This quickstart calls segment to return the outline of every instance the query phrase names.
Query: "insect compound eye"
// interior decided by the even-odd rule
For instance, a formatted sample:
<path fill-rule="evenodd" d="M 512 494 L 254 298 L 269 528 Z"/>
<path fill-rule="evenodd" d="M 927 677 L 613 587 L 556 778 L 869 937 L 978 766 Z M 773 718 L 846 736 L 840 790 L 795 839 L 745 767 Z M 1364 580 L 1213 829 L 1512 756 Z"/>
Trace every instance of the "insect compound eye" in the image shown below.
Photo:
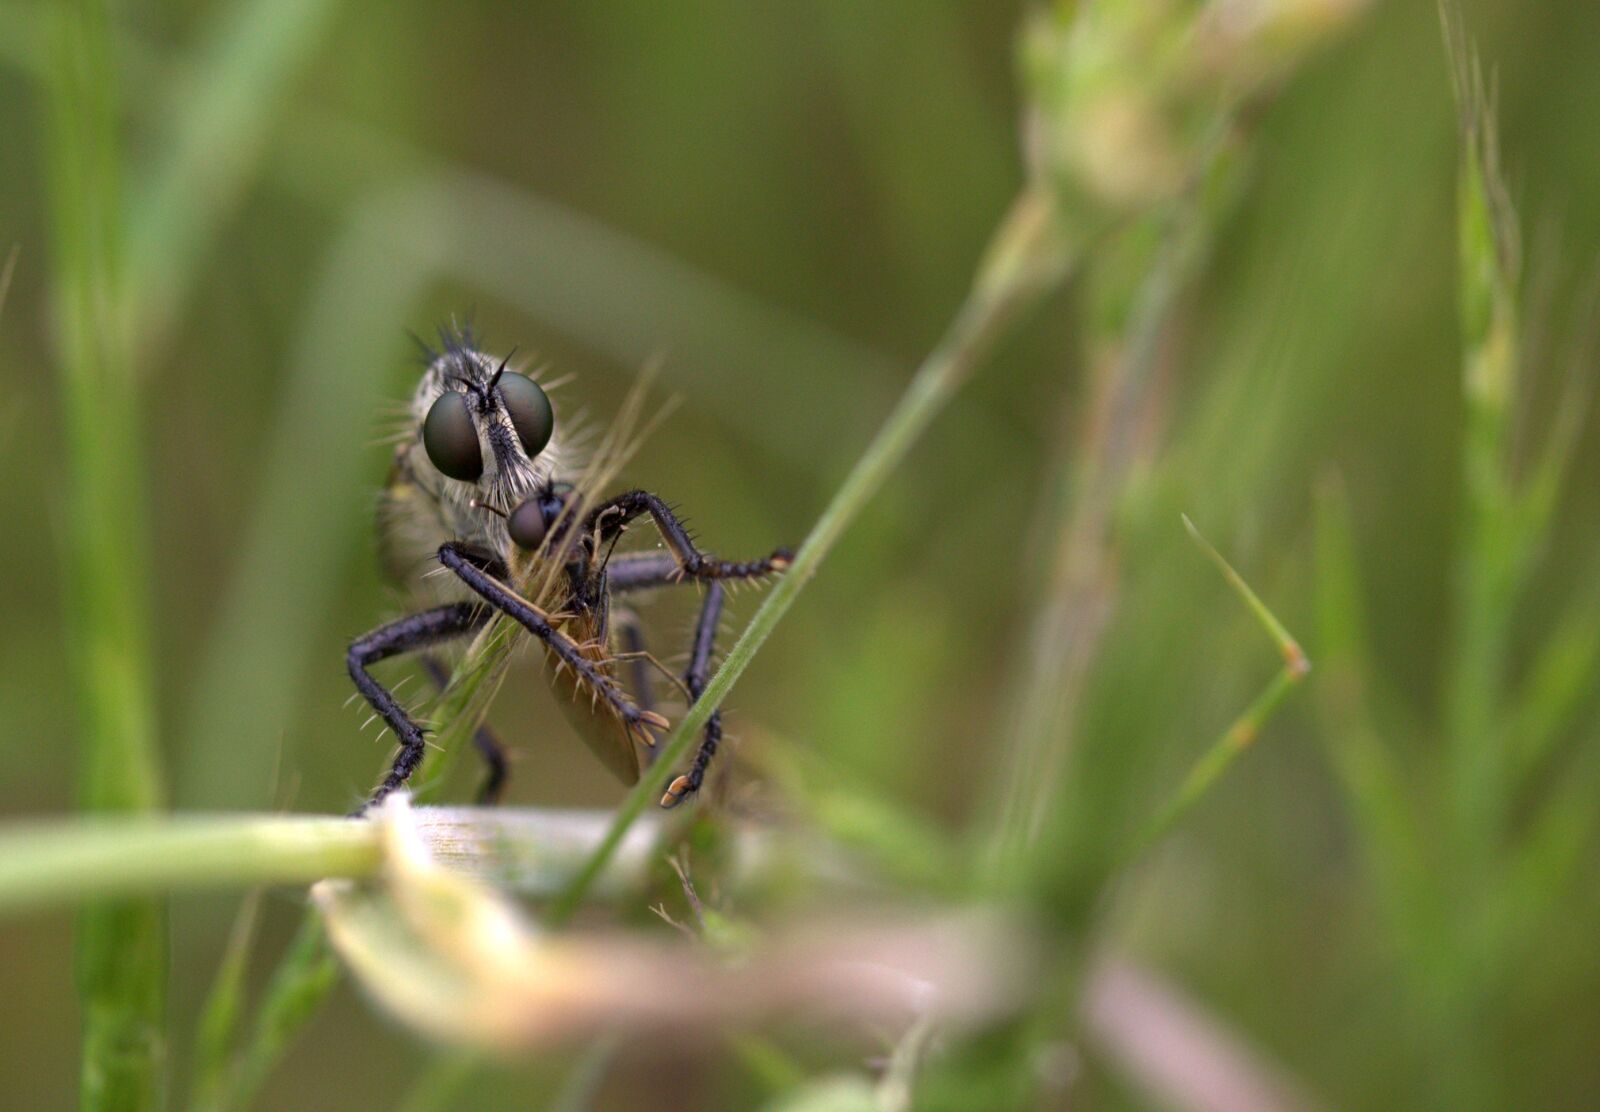
<path fill-rule="evenodd" d="M 544 390 L 530 378 L 514 372 L 506 372 L 499 377 L 499 389 L 505 406 L 524 449 L 530 459 L 538 456 L 548 444 L 553 434 L 554 416 L 550 401 Z"/>
<path fill-rule="evenodd" d="M 424 421 L 422 435 L 424 448 L 431 462 L 444 475 L 463 482 L 474 482 L 481 476 L 483 468 L 482 454 L 477 430 L 469 409 L 467 398 L 460 392 L 446 392 L 433 403 Z"/>
<path fill-rule="evenodd" d="M 547 527 L 541 498 L 534 497 L 524 501 L 514 509 L 507 519 L 507 530 L 512 541 L 521 548 L 530 551 L 538 549 L 545 539 Z"/>

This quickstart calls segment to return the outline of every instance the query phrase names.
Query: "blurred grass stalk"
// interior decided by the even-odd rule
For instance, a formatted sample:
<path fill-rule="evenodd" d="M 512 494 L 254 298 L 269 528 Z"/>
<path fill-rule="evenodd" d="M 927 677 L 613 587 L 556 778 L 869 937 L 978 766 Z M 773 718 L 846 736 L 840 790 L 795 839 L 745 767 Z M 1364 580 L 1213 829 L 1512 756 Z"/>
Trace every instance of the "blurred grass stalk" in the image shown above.
<path fill-rule="evenodd" d="M 1186 516 L 1183 522 L 1192 539 L 1202 548 L 1274 642 L 1285 663 L 1262 691 L 1193 766 L 1166 805 L 1156 812 L 1133 840 L 1127 860 L 1135 859 L 1163 836 L 1204 797 L 1245 750 L 1250 747 L 1291 690 L 1309 675 L 1310 663 L 1297 641 L 1219 552 L 1199 532 Z"/>
<path fill-rule="evenodd" d="M 1522 264 L 1518 218 L 1503 178 L 1492 98 L 1455 2 L 1438 4 L 1460 121 L 1458 240 L 1464 417 L 1460 474 L 1464 522 L 1453 562 L 1453 618 L 1442 709 L 1445 758 L 1438 772 L 1404 769 L 1383 734 L 1415 731 L 1396 696 L 1380 689 L 1366 632 L 1352 516 L 1341 486 L 1331 479 L 1318 494 L 1316 551 L 1319 628 L 1327 668 L 1319 702 L 1333 766 L 1341 782 L 1379 901 L 1404 960 L 1403 996 L 1427 1072 L 1427 1097 L 1458 1108 L 1499 1107 L 1507 1100 L 1494 1028 L 1516 988 L 1518 963 L 1563 925 L 1568 882 L 1600 827 L 1592 798 L 1597 771 L 1593 745 L 1578 753 L 1554 776 L 1559 742 L 1571 729 L 1600 662 L 1592 642 L 1598 604 L 1591 590 L 1572 602 L 1555 630 L 1535 641 L 1525 679 L 1512 683 L 1514 609 L 1530 586 L 1536 558 L 1546 545 L 1589 398 L 1593 349 L 1580 342 L 1543 445 L 1517 444 L 1514 429 L 1526 422 L 1535 367 L 1522 311 Z M 1417 804 L 1414 779 L 1436 793 L 1442 822 Z"/>
<path fill-rule="evenodd" d="M 1522 399 L 1520 306 L 1521 248 L 1517 217 L 1503 178 L 1493 105 L 1477 59 L 1467 42 L 1458 7 L 1439 0 L 1460 123 L 1460 166 L 1458 177 L 1459 306 L 1463 348 L 1464 425 L 1462 455 L 1464 525 L 1455 573 L 1457 627 L 1449 667 L 1448 693 L 1452 814 L 1462 866 L 1487 862 L 1505 817 L 1507 775 L 1501 714 L 1512 612 L 1530 551 L 1528 523 L 1515 479 L 1512 431 Z"/>
<path fill-rule="evenodd" d="M 310 1022 L 340 979 L 340 966 L 327 946 L 324 926 L 319 916 L 307 914 L 267 986 L 247 1039 L 222 1061 L 214 1088 L 195 1091 L 191 1112 L 233 1112 L 249 1108 L 274 1067 L 281 1060 L 295 1036 Z"/>
<path fill-rule="evenodd" d="M 1013 705 L 1018 709 L 985 824 L 999 877 L 1024 877 L 1047 813 L 1056 805 L 1071 752 L 1076 700 L 1115 604 L 1115 519 L 1139 470 L 1154 452 L 1158 362 L 1181 294 L 1209 256 L 1214 230 L 1241 193 L 1248 138 L 1244 123 L 1311 52 L 1329 42 L 1366 5 L 1358 0 L 1265 0 L 1241 11 L 1206 0 L 1115 0 L 1085 5 L 1066 1 L 1034 11 L 1023 36 L 1023 74 L 1030 95 L 1027 131 L 1034 173 L 1051 184 L 1063 209 L 1081 221 L 1126 228 L 1090 260 L 1092 299 L 1084 354 L 1094 376 L 1080 450 L 1059 453 L 1060 473 L 1047 488 L 1039 516 L 1054 539 Z M 1269 710 L 1298 675 L 1293 661 L 1280 676 L 1285 687 L 1257 710 Z M 1223 569 L 1250 602 L 1254 597 L 1224 562 Z"/>
<path fill-rule="evenodd" d="M 688 710 L 659 749 L 658 764 L 673 769 L 685 759 L 711 713 L 723 700 L 847 528 L 863 511 L 924 432 L 1017 315 L 1058 284 L 1077 261 L 1089 230 L 1063 223 L 1050 195 L 1032 185 L 1023 190 L 993 235 L 967 299 L 958 310 L 943 339 L 922 364 L 907 389 L 802 543 L 789 570 L 780 578 L 728 654 L 699 701 Z M 633 822 L 656 801 L 662 785 L 646 776 L 619 806 L 614 826 L 593 857 L 549 910 L 550 922 L 559 923 L 571 917 Z"/>
<path fill-rule="evenodd" d="M 1100 324 L 1088 345 L 1092 385 L 1085 428 L 1063 429 L 1053 481 L 1047 484 L 1039 515 L 1043 537 L 1055 537 L 1039 594 L 1041 601 L 1025 643 L 1027 650 L 1011 705 L 1017 710 L 1008 738 L 1009 777 L 999 781 L 1005 798 L 990 803 L 990 816 L 979 827 L 993 834 L 992 858 L 1005 877 L 1025 861 L 1058 794 L 1072 743 L 1076 704 L 1117 601 L 1113 521 L 1155 434 L 1156 364 L 1174 302 L 1195 260 L 1189 241 L 1196 224 L 1185 206 L 1161 235 L 1158 253 L 1131 302 L 1131 317 L 1118 314 Z M 1072 446 L 1072 432 L 1082 438 Z"/>
<path fill-rule="evenodd" d="M 54 269 L 51 308 L 65 403 L 69 485 L 64 498 L 67 521 L 63 557 L 76 690 L 80 708 L 79 781 L 82 808 L 91 812 L 149 812 L 163 806 L 162 772 L 157 744 L 149 633 L 150 573 L 139 393 L 130 365 L 117 104 L 110 23 L 103 0 L 59 0 L 52 11 L 53 71 L 45 132 L 50 166 Z M 149 898 L 87 909 L 80 920 L 79 981 L 83 1010 L 83 1054 L 80 1100 L 84 1109 L 154 1109 L 164 1096 L 167 931 L 164 901 Z"/>
<path fill-rule="evenodd" d="M 147 374 L 154 370 L 225 221 L 236 211 L 257 176 L 273 127 L 288 112 L 290 84 L 309 61 L 341 5 L 340 0 L 248 0 L 216 6 L 200 38 L 159 100 L 169 126 L 163 145 L 131 175 L 128 205 L 128 286 L 137 302 L 129 326 L 132 357 Z"/>

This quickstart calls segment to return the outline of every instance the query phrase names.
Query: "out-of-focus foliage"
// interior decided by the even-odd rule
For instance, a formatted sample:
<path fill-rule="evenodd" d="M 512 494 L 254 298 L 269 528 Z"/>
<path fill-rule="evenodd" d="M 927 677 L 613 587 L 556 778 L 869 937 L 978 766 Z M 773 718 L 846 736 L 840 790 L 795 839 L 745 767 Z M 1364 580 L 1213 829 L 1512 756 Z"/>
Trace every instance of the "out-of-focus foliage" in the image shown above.
<path fill-rule="evenodd" d="M 1129 453 L 1092 455 L 1110 368 L 1120 365 L 1169 224 L 1137 228 L 1020 325 L 844 541 L 740 684 L 730 708 L 743 784 L 762 776 L 832 829 L 892 848 L 899 874 L 928 891 L 958 869 L 1014 727 L 1047 598 L 1063 520 L 1099 540 L 1088 600 L 1098 603 L 1069 703 L 1071 744 L 1045 826 L 1092 860 L 1133 835 L 1269 674 L 1261 632 L 1182 531 L 1186 511 L 1302 642 L 1316 666 L 1306 689 L 1101 911 L 1098 940 L 1162 973 L 1330 1106 L 1586 1107 L 1600 1091 L 1600 904 L 1593 866 L 1600 638 L 1596 421 L 1582 379 L 1583 282 L 1600 246 L 1600 9 L 1588 0 L 1468 3 L 1464 17 L 1496 92 L 1494 120 L 1522 250 L 1514 291 L 1480 129 L 1463 164 L 1449 61 L 1431 3 L 1379 2 L 1329 49 L 1302 57 L 1297 24 L 1222 85 L 1133 17 L 1201 5 L 1105 3 L 1102 86 L 1044 89 L 1064 6 L 881 0 L 864 5 L 368 3 L 116 4 L 111 26 L 131 255 L 123 261 L 130 369 L 139 384 L 160 754 L 181 807 L 347 810 L 386 754 L 348 699 L 342 647 L 398 604 L 376 573 L 370 511 L 385 468 L 382 416 L 417 374 L 405 334 L 471 310 L 487 338 L 578 376 L 561 399 L 604 422 L 653 355 L 680 407 L 643 447 L 624 477 L 681 501 L 708 547 L 759 552 L 804 534 L 965 293 L 978 253 L 1033 165 L 1106 222 L 1177 198 L 1216 118 L 1270 88 L 1240 160 L 1211 167 L 1204 243 L 1182 242 Z M 69 501 L 68 398 L 52 374 L 52 193 L 44 110 L 53 78 L 40 4 L 0 0 L 0 256 L 21 247 L 0 330 L 0 528 L 7 540 L 0 586 L 0 814 L 54 813 L 72 807 L 80 733 L 62 610 L 79 507 Z M 57 1107 L 76 1082 L 76 1018 L 65 920 L 0 923 L 0 1107 Z M 262 1107 L 391 1107 L 418 1076 L 416 1044 L 343 994 L 264 1087 Z M 701 1107 L 826 1100 L 790 1083 L 860 1070 L 830 1039 L 661 1062 L 639 1047 L 618 1049 L 599 1107 L 660 1096 L 663 1076 Z M 513 798 L 538 805 L 609 805 L 621 797 L 526 672 L 512 672 L 491 717 L 516 750 Z M 231 932 L 234 902 L 181 899 L 173 904 L 172 1042 L 187 1047 Z M 1084 1107 L 1140 1107 L 1147 1098 L 1086 1036 L 1082 1047 L 1026 1065 L 1071 1080 Z M 551 1055 L 476 1077 L 472 1108 L 517 1108 L 558 1089 L 572 1062 Z M 247 981 L 257 996 L 300 918 L 297 902 L 268 897 Z M 972 1045 L 935 1068 L 948 1094 L 1007 1063 Z M 682 600 L 659 600 L 649 613 L 670 657 L 692 620 Z M 1133 132 L 1080 127 L 1095 112 L 1148 124 Z M 1146 116 L 1125 111 L 1138 90 L 1162 92 Z M 1023 113 L 1027 89 L 1060 111 Z M 1335 18 L 1346 4 L 1288 5 Z"/>

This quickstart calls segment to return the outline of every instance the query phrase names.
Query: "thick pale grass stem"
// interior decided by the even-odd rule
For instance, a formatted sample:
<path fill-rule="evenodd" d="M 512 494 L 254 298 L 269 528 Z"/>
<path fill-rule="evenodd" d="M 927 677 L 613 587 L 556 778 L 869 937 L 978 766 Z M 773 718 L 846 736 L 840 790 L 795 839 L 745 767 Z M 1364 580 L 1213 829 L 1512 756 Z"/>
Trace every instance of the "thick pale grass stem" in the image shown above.
<path fill-rule="evenodd" d="M 0 830 L 0 917 L 106 898 L 209 888 L 246 888 L 269 884 L 302 885 L 328 878 L 361 878 L 376 875 L 382 864 L 381 840 L 374 823 L 340 817 L 257 814 L 100 818 L 19 825 Z M 410 813 L 428 853 L 449 870 L 528 896 L 549 897 L 561 890 L 598 845 L 612 818 L 605 811 L 553 811 L 500 808 L 420 808 Z M 661 824 L 647 821 L 631 831 L 605 880 L 616 888 L 645 874 Z M 786 849 L 759 830 L 735 830 L 736 871 L 758 871 Z M 807 844 L 794 852 L 822 875 L 837 864 L 829 854 Z"/>
<path fill-rule="evenodd" d="M 341 818 L 241 817 L 94 819 L 13 829 L 0 834 L 0 913 L 12 913 L 101 898 L 180 889 L 310 883 L 326 876 L 359 876 L 371 874 L 381 862 L 379 840 L 369 824 Z"/>

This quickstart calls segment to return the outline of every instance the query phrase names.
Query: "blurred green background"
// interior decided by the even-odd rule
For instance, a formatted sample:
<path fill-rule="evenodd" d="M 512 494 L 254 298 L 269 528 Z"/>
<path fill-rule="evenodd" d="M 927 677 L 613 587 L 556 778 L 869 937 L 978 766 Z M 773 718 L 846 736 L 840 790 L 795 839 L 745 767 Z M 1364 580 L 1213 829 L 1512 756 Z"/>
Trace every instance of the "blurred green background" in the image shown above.
<path fill-rule="evenodd" d="M 418 373 L 405 334 L 469 312 L 494 351 L 514 346 L 576 379 L 558 400 L 603 422 L 652 357 L 680 407 L 644 446 L 625 477 L 679 500 L 710 549 L 742 558 L 801 538 L 964 294 L 978 253 L 1020 183 L 1014 45 L 1022 4 L 953 2 L 438 4 L 285 0 L 268 17 L 222 2 L 118 5 L 115 40 L 128 189 L 149 240 L 130 260 L 148 468 L 160 736 L 176 806 L 344 811 L 368 789 L 386 754 L 348 698 L 342 647 L 397 607 L 377 572 L 370 512 L 386 466 L 381 417 Z M 1149 810 L 1272 671 L 1272 650 L 1179 526 L 1188 512 L 1319 660 L 1312 551 L 1315 492 L 1338 477 L 1350 509 L 1384 727 L 1424 834 L 1439 816 L 1426 791 L 1441 745 L 1461 507 L 1462 414 L 1455 250 L 1456 124 L 1434 3 L 1395 0 L 1307 65 L 1260 120 L 1243 191 L 1182 307 L 1143 465 L 1111 528 L 1119 599 L 1079 703 L 1075 799 L 1113 826 Z M 1087 420 L 1081 283 L 1035 311 L 982 369 L 828 563 L 735 694 L 732 731 L 750 748 L 796 746 L 845 781 L 958 829 L 976 817 L 1026 660 L 1041 565 L 1040 501 Z M 1333 1107 L 1422 1103 L 1441 1062 L 1402 986 L 1414 954 L 1395 942 L 1329 760 L 1336 720 L 1316 675 L 1251 753 L 1128 887 L 1104 934 L 1164 974 Z M 0 576 L 0 815 L 50 815 L 72 807 L 75 723 L 62 620 L 63 441 L 48 319 L 49 223 L 38 5 L 5 0 L 0 18 L 0 251 L 20 247 L 0 326 L 0 520 L 6 574 Z M 1588 0 L 1467 4 L 1467 21 L 1498 84 L 1501 133 L 1534 273 L 1551 272 L 1551 348 L 1563 346 L 1576 289 L 1600 242 L 1600 7 Z M 1583 852 L 1546 882 L 1551 902 L 1516 935 L 1484 1012 L 1482 1084 L 1521 1107 L 1591 1107 L 1600 1093 L 1600 914 L 1587 791 L 1560 795 Z M 0 1107 L 66 1107 L 77 1067 L 68 918 L 0 923 Z M 417 1047 L 346 993 L 272 1083 L 264 1107 L 388 1107 L 408 1087 Z M 1516 605 L 1506 684 L 1520 683 L 1553 625 L 1590 613 L 1600 496 L 1592 413 L 1548 540 Z M 608 805 L 621 796 L 529 677 L 506 686 L 492 719 L 516 751 L 511 798 L 535 805 Z M 232 900 L 176 901 L 173 1011 L 183 1038 L 225 938 Z M 1592 681 L 1559 721 L 1551 762 L 1514 804 L 1513 827 L 1559 786 L 1596 786 Z M 473 1107 L 521 1107 L 555 1062 L 486 1075 Z M 1136 1089 L 1092 1063 L 1080 1084 L 1081 1107 L 1144 1107 Z M 1556 372 L 1537 380 L 1521 435 L 1536 444 L 1562 394 Z M 649 611 L 668 651 L 688 633 L 690 611 L 668 599 Z M 692 1070 L 683 1099 L 718 1107 L 717 1082 Z M 275 939 L 293 926 L 298 901 L 282 894 L 269 907 Z M 648 1065 L 632 1065 L 616 1088 L 649 1084 Z"/>

